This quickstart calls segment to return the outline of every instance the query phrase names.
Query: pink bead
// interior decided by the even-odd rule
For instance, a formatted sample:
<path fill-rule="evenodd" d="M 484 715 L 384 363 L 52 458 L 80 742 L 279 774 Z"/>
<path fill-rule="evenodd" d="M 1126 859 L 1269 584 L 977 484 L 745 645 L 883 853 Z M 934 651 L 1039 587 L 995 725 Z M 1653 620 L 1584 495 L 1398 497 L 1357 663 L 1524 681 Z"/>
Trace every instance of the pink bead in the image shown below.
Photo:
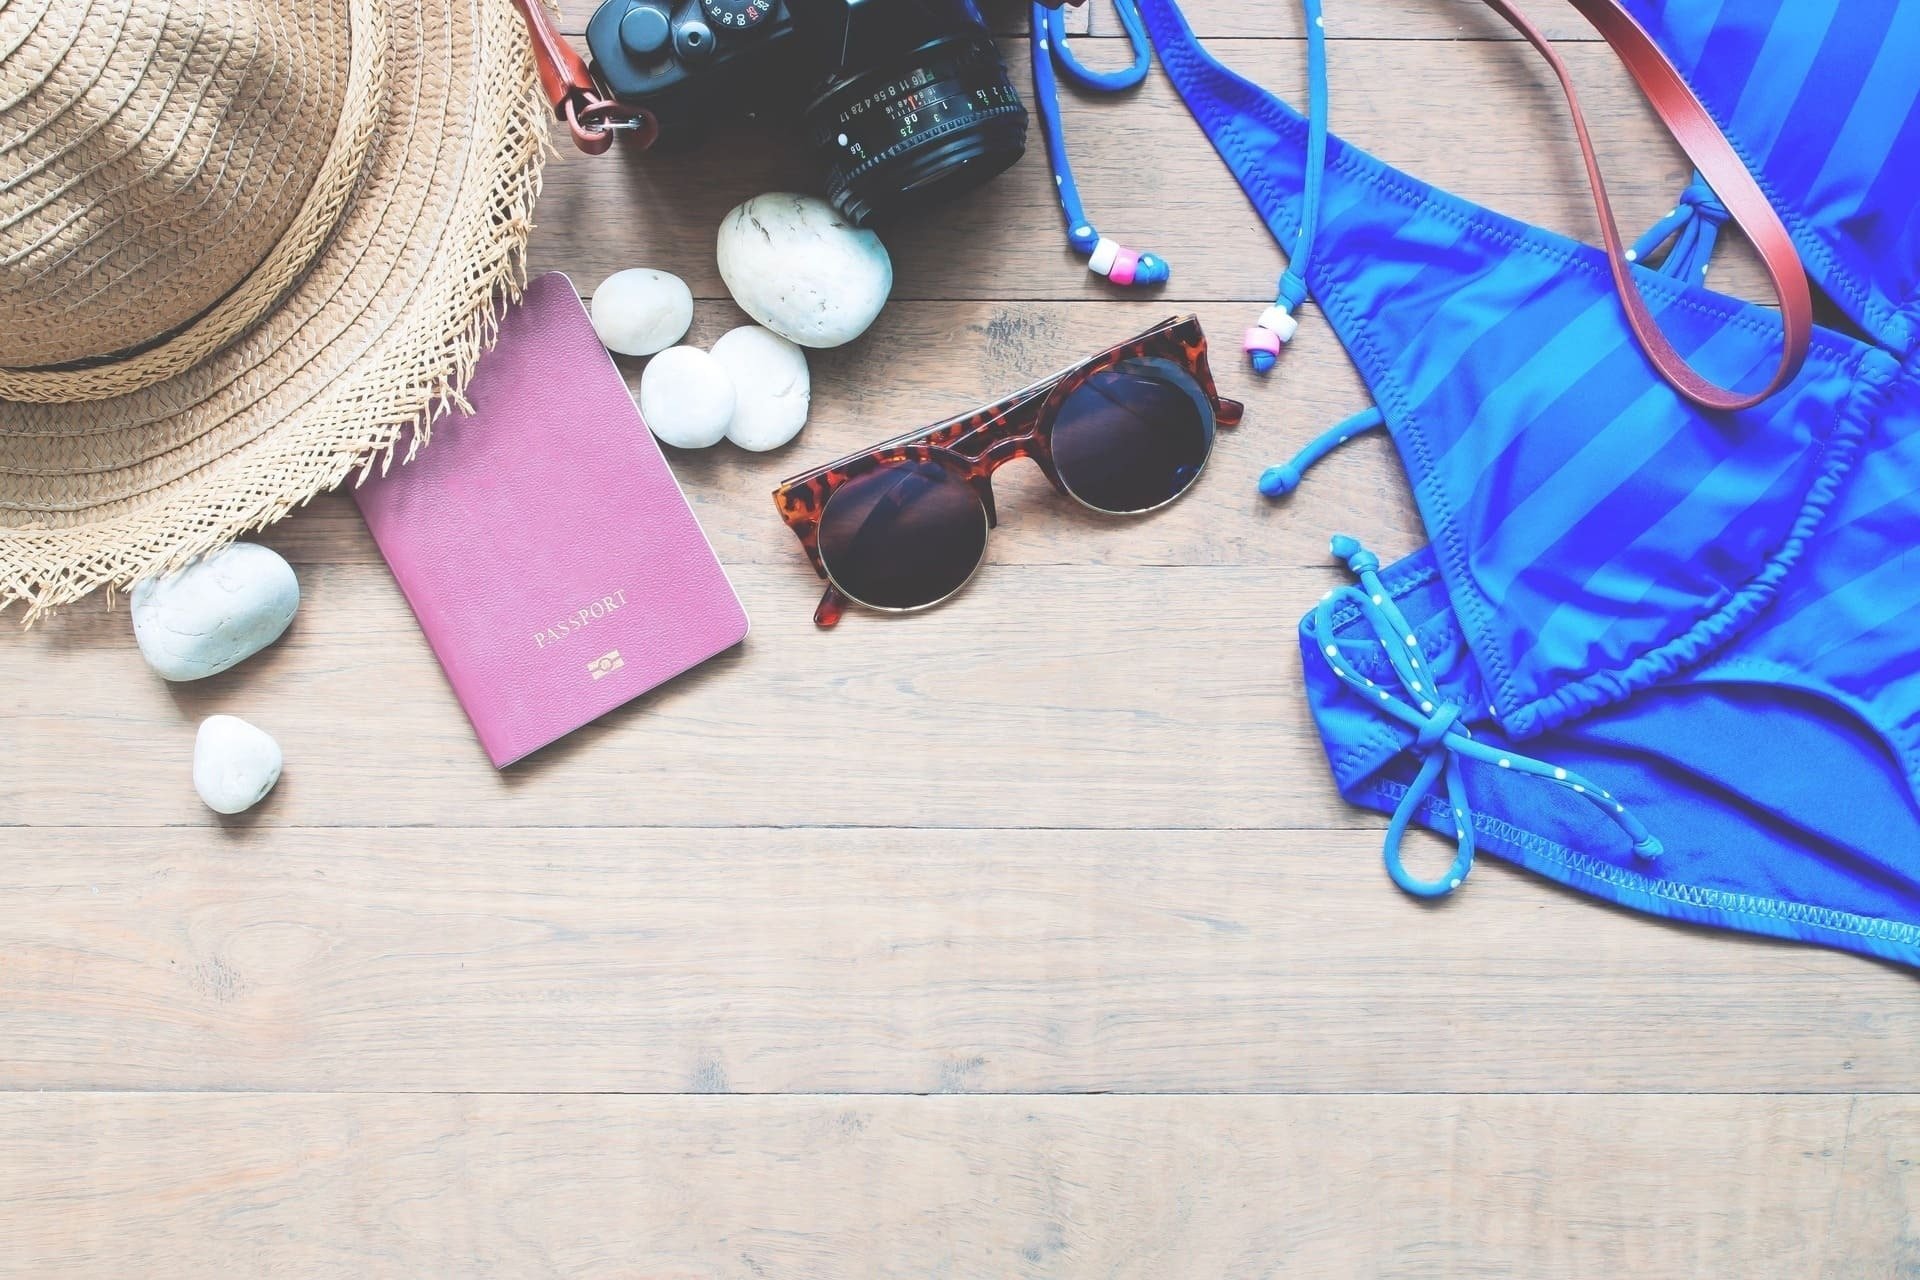
<path fill-rule="evenodd" d="M 1279 336 L 1269 329 L 1259 326 L 1245 329 L 1243 340 L 1244 350 L 1250 353 L 1263 351 L 1275 355 L 1279 353 L 1282 344 Z"/>
<path fill-rule="evenodd" d="M 1117 253 L 1107 276 L 1113 283 L 1124 286 L 1134 283 L 1140 255 L 1131 249 L 1122 248 Z"/>

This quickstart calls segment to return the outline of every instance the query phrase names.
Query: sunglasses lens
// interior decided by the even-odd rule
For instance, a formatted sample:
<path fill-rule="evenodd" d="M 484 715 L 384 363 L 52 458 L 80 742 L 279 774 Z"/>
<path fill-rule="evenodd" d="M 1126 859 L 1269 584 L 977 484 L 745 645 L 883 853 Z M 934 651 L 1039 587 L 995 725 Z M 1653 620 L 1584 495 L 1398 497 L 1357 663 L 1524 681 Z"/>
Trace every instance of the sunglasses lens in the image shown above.
<path fill-rule="evenodd" d="M 1193 484 L 1211 450 L 1215 419 L 1207 396 L 1183 368 L 1158 361 L 1141 360 L 1098 372 L 1064 399 L 1051 432 L 1052 458 L 1061 480 L 1077 500 L 1099 511 L 1118 514 L 1146 511 L 1169 502 Z"/>
<path fill-rule="evenodd" d="M 861 475 L 835 488 L 819 520 L 819 549 L 831 580 L 845 595 L 867 606 L 890 610 L 911 610 L 936 603 L 960 589 L 982 560 L 987 536 L 987 516 L 978 494 L 965 480 L 932 462 L 901 462 Z"/>

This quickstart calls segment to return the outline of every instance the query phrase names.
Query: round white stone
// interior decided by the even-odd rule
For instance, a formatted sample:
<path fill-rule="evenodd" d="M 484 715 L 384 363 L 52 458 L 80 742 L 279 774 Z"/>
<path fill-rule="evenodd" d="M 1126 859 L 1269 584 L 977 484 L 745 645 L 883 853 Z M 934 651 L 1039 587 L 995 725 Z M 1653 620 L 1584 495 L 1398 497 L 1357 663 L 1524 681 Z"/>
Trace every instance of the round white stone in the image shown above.
<path fill-rule="evenodd" d="M 734 387 L 725 367 L 708 352 L 689 346 L 675 346 L 659 353 L 648 362 L 641 379 L 639 406 L 643 418 L 659 441 L 678 448 L 696 449 L 711 446 L 724 437 L 734 413 L 736 399 Z"/>
<path fill-rule="evenodd" d="M 758 325 L 737 327 L 722 336 L 712 347 L 711 354 L 725 369 L 735 387 L 735 408 L 726 436 L 738 446 L 758 453 L 786 445 L 804 426 L 810 407 L 810 375 L 803 348 Z"/>
<path fill-rule="evenodd" d="M 138 647 L 153 669 L 170 681 L 195 681 L 226 670 L 276 641 L 288 627 L 299 605 L 299 584 L 291 566 L 273 550 L 257 544 L 238 542 L 203 556 L 173 575 L 140 580 L 131 590 L 130 611 Z"/>
<path fill-rule="evenodd" d="M 753 198 L 732 210 L 723 220 L 716 239 L 719 272 L 736 302 L 757 322 L 804 347 L 831 348 L 851 341 L 867 329 L 887 301 L 894 276 L 885 246 L 873 232 L 855 228 L 824 202 L 802 194 L 772 193 Z"/>
<path fill-rule="evenodd" d="M 266 796 L 280 778 L 284 762 L 281 748 L 270 735 L 240 718 L 217 714 L 202 721 L 197 734 L 193 757 L 193 782 L 202 801 L 215 812 L 232 815 L 248 810 Z"/>
<path fill-rule="evenodd" d="M 693 295 L 685 282 L 671 273 L 645 268 L 621 270 L 604 279 L 592 295 L 591 322 L 601 342 L 613 352 L 633 356 L 651 355 L 674 345 L 689 329 L 693 312 Z"/>

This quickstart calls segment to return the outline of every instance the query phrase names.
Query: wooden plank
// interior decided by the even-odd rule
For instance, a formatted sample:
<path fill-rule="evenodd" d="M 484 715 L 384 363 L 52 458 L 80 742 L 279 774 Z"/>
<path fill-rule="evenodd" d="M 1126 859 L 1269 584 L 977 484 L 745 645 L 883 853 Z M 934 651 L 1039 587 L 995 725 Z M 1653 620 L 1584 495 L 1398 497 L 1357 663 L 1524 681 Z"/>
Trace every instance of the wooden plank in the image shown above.
<path fill-rule="evenodd" d="M 1912 1099 L 1499 1097 L 1289 1098 L 713 1099 L 53 1094 L 0 1100 L 0 1274 L 29 1277 L 128 1275 L 470 1276 L 819 1277 L 1460 1277 L 1900 1276 L 1913 1274 L 1920 1113 Z M 1899 1132 L 1901 1161 L 1874 1171 L 1863 1187 L 1893 1212 L 1853 1238 L 1830 1234 L 1854 1209 L 1844 1134 L 1852 1105 L 1856 1120 Z"/>
<path fill-rule="evenodd" d="M 1518 33 L 1484 6 L 1455 0 L 1333 0 L 1323 6 L 1325 28 L 1330 41 L 1375 41 L 1385 39 L 1418 39 L 1462 42 L 1519 40 Z M 1299 0 L 1250 4 L 1240 0 L 1179 0 L 1179 7 L 1198 36 L 1209 43 L 1226 38 L 1301 39 L 1304 35 L 1304 17 Z M 1553 0 L 1536 0 L 1517 6 L 1544 34 L 1557 41 L 1595 41 L 1598 34 L 1567 4 Z M 1108 0 L 1088 0 L 1094 36 L 1123 39 L 1126 31 Z M 1469 60 L 1482 56 L 1478 51 L 1463 50 L 1455 56 Z"/>
<path fill-rule="evenodd" d="M 994 33 L 1009 35 L 1024 35 L 1028 29 L 1028 5 L 1014 0 L 983 0 L 978 7 Z M 582 53 L 586 53 L 584 34 L 588 22 L 599 7 L 598 0 L 558 0 L 561 28 L 564 33 L 573 36 Z M 1069 34 L 1091 34 L 1094 6 L 1089 4 L 1065 8 L 1064 19 Z M 1204 8 L 1196 7 L 1193 12 L 1203 12 Z"/>
<path fill-rule="evenodd" d="M 1489 861 L 1438 910 L 1401 897 L 1381 872 L 1379 832 L 847 830 L 273 830 L 258 826 L 220 831 L 32 828 L 10 833 L 0 875 L 0 1081 L 9 1089 L 254 1089 L 520 1092 L 1525 1091 L 1899 1090 L 1911 1087 L 1920 1033 L 1910 974 L 1850 956 L 1665 924 L 1600 905 Z M 972 792 L 984 817 L 994 804 L 990 770 L 955 770 L 949 785 Z M 608 778 L 632 778 L 595 752 Z"/>
<path fill-rule="evenodd" d="M 829 632 L 811 624 L 819 582 L 798 556 L 791 565 L 741 567 L 732 574 L 756 626 L 746 644 L 503 774 L 489 768 L 394 582 L 364 566 L 306 568 L 300 618 L 276 648 L 224 676 L 169 687 L 142 666 L 122 613 L 91 600 L 0 648 L 0 697 L 16 708 L 0 767 L 0 819 L 207 825 L 213 820 L 186 783 L 196 722 L 227 711 L 264 726 L 284 747 L 289 768 L 272 801 L 245 820 L 268 825 L 560 825 L 875 825 L 1331 827 L 1364 821 L 1335 799 L 1301 696 L 1293 622 L 1332 580 L 1332 570 L 991 566 L 965 600 L 908 619 L 865 615 Z M 964 788 L 955 786 L 957 760 L 969 761 Z"/>
<path fill-rule="evenodd" d="M 1365 39 L 1510 40 L 1518 38 L 1511 28 L 1478 6 L 1442 0 L 1341 0 L 1326 7 L 1326 29 L 1332 39 Z M 1207 40 L 1225 37 L 1298 39 L 1304 34 L 1299 5 L 1291 0 L 1254 4 L 1239 0 L 1181 0 L 1181 8 L 1196 32 Z M 1108 0 L 1088 0 L 1084 5 L 1064 9 L 1068 32 L 1120 39 L 1125 32 Z M 1598 36 L 1562 3 L 1526 5 L 1529 18 L 1556 40 L 1594 40 Z M 995 33 L 1016 34 L 1026 31 L 1027 5 L 1011 0 L 982 0 L 980 7 Z M 579 38 L 597 7 L 595 0 L 561 0 L 561 26 L 566 33 Z"/>
<path fill-rule="evenodd" d="M 169 687 L 146 670 L 129 637 L 125 613 L 91 601 L 0 645 L 0 700 L 14 709 L 0 775 L 0 821 L 211 825 L 187 781 L 194 724 L 216 710 L 245 716 L 275 735 L 287 753 L 287 773 L 272 800 L 243 821 L 267 825 L 624 825 L 1341 826 L 1364 821 L 1335 799 L 1300 691 L 1295 621 L 1334 579 L 1332 570 L 990 566 L 963 599 L 921 616 L 859 616 L 828 632 L 811 623 L 819 582 L 798 554 L 787 566 L 741 566 L 732 573 L 755 627 L 746 644 L 501 775 L 489 766 L 393 582 L 367 565 L 304 567 L 302 611 L 285 640 L 241 668 L 206 681 Z"/>
<path fill-rule="evenodd" d="M 1535 54 L 1519 45 L 1479 45 L 1481 56 L 1463 56 L 1458 46 L 1436 41 L 1341 42 L 1329 54 L 1335 130 L 1391 162 L 1470 199 L 1575 237 L 1597 240 L 1597 224 L 1565 108 Z M 1161 73 L 1124 97 L 1067 94 L 1064 114 L 1075 170 L 1092 218 L 1115 239 L 1163 254 L 1173 266 L 1169 297 L 1270 302 L 1282 256 Z M 537 268 L 565 267 L 586 293 L 611 271 L 643 264 L 683 275 L 700 298 L 725 298 L 710 246 L 726 210 L 760 191 L 813 188 L 818 179 L 801 151 L 762 128 L 722 126 L 705 146 L 681 152 L 584 157 L 565 149 L 548 167 L 532 252 Z M 1065 244 L 1051 176 L 1036 134 L 1027 156 L 1006 175 L 887 236 L 896 267 L 895 297 L 903 299 L 997 298 L 1111 299 L 1113 287 L 1091 276 Z M 1642 228 L 1666 212 L 1691 171 L 1606 45 L 1573 45 L 1565 51 L 1579 81 L 1621 227 Z M 1270 40 L 1221 40 L 1216 50 L 1228 64 L 1294 102 L 1304 101 L 1304 63 L 1298 43 Z M 1713 285 L 1762 300 L 1771 297 L 1756 261 L 1733 234 Z"/>
<path fill-rule="evenodd" d="M 1203 303 L 1191 308 L 1217 340 L 1213 362 L 1223 391 L 1249 406 L 1241 428 L 1220 433 L 1204 479 L 1181 501 L 1145 520 L 1103 518 L 1058 495 L 1029 463 L 1006 467 L 994 479 L 1000 522 L 991 539 L 993 565 L 1240 565 L 1325 570 L 1330 532 L 1356 533 L 1387 555 L 1425 542 L 1397 461 L 1383 436 L 1355 441 L 1316 469 L 1297 497 L 1277 505 L 1257 494 L 1258 475 L 1369 399 L 1331 332 L 1310 307 L 1279 371 L 1263 380 L 1250 374 L 1237 334 L 1258 313 L 1246 303 Z M 1100 303 L 901 302 L 892 304 L 862 341 L 833 351 L 810 353 L 815 398 L 809 425 L 793 445 L 769 455 L 729 447 L 672 452 L 671 460 L 724 564 L 792 568 L 800 549 L 775 512 L 769 494 L 781 479 L 915 427 L 967 411 L 1184 310 L 1167 301 L 1134 299 Z M 299 564 L 380 564 L 353 503 L 337 495 L 275 528 L 266 539 Z M 688 341 L 705 346 L 746 317 L 730 304 L 702 303 Z M 636 394 L 644 360 L 619 360 Z"/>

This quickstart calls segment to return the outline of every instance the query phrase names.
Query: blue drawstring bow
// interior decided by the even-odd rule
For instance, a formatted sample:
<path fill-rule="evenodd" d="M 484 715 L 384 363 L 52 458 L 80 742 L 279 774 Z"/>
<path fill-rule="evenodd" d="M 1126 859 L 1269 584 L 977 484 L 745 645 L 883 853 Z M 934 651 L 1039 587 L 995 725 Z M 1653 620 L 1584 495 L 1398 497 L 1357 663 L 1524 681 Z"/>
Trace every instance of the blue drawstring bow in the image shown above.
<path fill-rule="evenodd" d="M 1330 543 L 1331 554 L 1344 561 L 1359 581 L 1328 592 L 1313 612 L 1312 629 L 1317 647 L 1331 671 L 1379 712 L 1415 730 L 1412 752 L 1421 760 L 1419 770 L 1392 814 L 1382 852 L 1389 875 L 1407 894 L 1436 898 L 1459 888 L 1472 867 L 1476 849 L 1472 813 L 1462 765 L 1468 760 L 1544 780 L 1581 796 L 1622 829 L 1637 856 L 1651 859 L 1661 854 L 1663 846 L 1611 792 L 1566 769 L 1478 742 L 1462 719 L 1463 708 L 1442 698 L 1435 676 L 1426 664 L 1419 640 L 1379 576 L 1379 559 L 1351 537 L 1337 536 Z M 1405 833 L 1443 774 L 1456 838 L 1456 855 L 1451 865 L 1435 880 L 1421 880 L 1404 867 L 1401 848 Z M 1399 686 L 1397 690 L 1360 673 L 1337 634 L 1335 612 L 1350 604 L 1369 625 L 1373 637 L 1357 642 L 1369 650 L 1377 643 L 1385 653 Z"/>

